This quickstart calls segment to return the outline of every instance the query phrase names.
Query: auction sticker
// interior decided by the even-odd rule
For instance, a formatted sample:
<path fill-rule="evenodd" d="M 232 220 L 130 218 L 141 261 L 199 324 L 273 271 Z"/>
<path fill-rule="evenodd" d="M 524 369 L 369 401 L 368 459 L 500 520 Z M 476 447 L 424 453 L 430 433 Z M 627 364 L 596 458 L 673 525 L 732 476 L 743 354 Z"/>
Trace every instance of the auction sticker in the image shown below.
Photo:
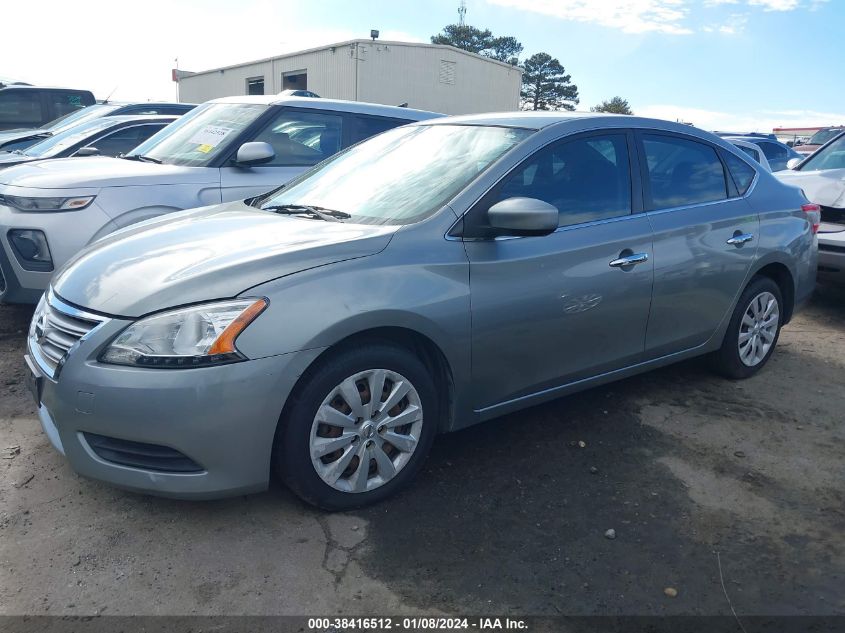
<path fill-rule="evenodd" d="M 232 128 L 210 125 L 205 127 L 192 136 L 188 142 L 197 144 L 203 146 L 209 146 L 213 148 L 220 144 L 226 137 L 234 131 Z"/>

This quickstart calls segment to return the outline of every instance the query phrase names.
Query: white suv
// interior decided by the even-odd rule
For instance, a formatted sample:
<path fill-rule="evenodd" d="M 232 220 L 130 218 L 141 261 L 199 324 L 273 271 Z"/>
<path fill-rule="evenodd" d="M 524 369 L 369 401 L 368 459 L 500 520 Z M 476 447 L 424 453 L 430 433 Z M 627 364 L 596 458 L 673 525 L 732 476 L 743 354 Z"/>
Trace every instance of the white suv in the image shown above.
<path fill-rule="evenodd" d="M 113 231 L 166 213 L 250 197 L 269 191 L 344 148 L 383 131 L 408 123 L 442 116 L 435 113 L 390 106 L 304 97 L 246 96 L 214 100 L 199 106 L 121 158 L 95 157 L 42 161 L 2 170 L 0 180 L 0 303 L 35 303 L 57 269 L 88 244 Z"/>

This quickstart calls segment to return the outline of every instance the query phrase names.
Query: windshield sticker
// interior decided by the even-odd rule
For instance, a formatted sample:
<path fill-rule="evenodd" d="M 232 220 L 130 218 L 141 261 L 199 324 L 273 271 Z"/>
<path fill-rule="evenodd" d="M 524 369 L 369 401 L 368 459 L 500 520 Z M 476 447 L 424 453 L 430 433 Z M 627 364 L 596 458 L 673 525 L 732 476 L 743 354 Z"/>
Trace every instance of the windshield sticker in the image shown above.
<path fill-rule="evenodd" d="M 194 135 L 188 142 L 197 144 L 203 147 L 209 146 L 209 150 L 199 149 L 206 153 L 218 145 L 230 134 L 234 131 L 232 128 L 208 125 Z"/>
<path fill-rule="evenodd" d="M 213 147 L 212 145 L 206 144 L 202 144 L 197 147 L 196 150 L 203 153 L 208 153 L 212 151 Z"/>

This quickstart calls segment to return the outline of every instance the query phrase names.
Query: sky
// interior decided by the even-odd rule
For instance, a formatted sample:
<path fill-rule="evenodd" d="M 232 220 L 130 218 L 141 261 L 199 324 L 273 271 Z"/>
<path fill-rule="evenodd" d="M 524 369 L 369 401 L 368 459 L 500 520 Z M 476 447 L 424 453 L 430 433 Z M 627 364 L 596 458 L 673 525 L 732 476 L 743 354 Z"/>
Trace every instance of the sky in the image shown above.
<path fill-rule="evenodd" d="M 845 54 L 841 42 L 845 11 L 844 0 L 466 0 L 466 23 L 519 39 L 525 47 L 520 59 L 544 51 L 561 61 L 580 91 L 580 111 L 618 94 L 628 100 L 635 114 L 689 122 L 706 129 L 769 131 L 775 126 L 788 127 L 845 124 L 845 82 L 841 82 Z M 457 21 L 459 0 L 225 0 L 147 0 L 130 8 L 110 0 L 4 2 L 0 76 L 45 85 L 59 85 L 91 89 L 98 99 L 133 100 L 174 100 L 177 92 L 170 75 L 176 59 L 180 69 L 198 71 L 366 36 L 373 28 L 381 30 L 381 39 L 426 42 L 444 26 Z"/>

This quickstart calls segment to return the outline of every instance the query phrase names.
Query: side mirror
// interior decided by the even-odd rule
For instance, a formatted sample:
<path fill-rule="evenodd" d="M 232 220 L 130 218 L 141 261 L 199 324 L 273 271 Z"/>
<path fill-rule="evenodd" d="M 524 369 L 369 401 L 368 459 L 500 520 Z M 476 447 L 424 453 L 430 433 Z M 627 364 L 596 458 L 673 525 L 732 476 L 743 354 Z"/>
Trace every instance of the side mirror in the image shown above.
<path fill-rule="evenodd" d="M 553 232 L 558 228 L 559 218 L 559 212 L 557 208 L 541 200 L 532 198 L 514 197 L 499 202 L 490 207 L 487 213 L 488 221 L 491 226 L 503 235 L 516 236 L 538 236 L 547 235 Z"/>
<path fill-rule="evenodd" d="M 791 158 L 786 164 L 787 169 L 794 170 L 802 161 L 803 163 L 803 159 L 799 158 Z"/>
<path fill-rule="evenodd" d="M 78 149 L 74 156 L 81 157 L 96 156 L 100 154 L 99 150 L 93 146 L 89 146 Z"/>
<path fill-rule="evenodd" d="M 238 150 L 236 157 L 236 162 L 240 165 L 245 166 L 258 165 L 272 161 L 275 157 L 275 151 L 269 143 L 263 142 L 248 142 L 241 145 Z"/>

